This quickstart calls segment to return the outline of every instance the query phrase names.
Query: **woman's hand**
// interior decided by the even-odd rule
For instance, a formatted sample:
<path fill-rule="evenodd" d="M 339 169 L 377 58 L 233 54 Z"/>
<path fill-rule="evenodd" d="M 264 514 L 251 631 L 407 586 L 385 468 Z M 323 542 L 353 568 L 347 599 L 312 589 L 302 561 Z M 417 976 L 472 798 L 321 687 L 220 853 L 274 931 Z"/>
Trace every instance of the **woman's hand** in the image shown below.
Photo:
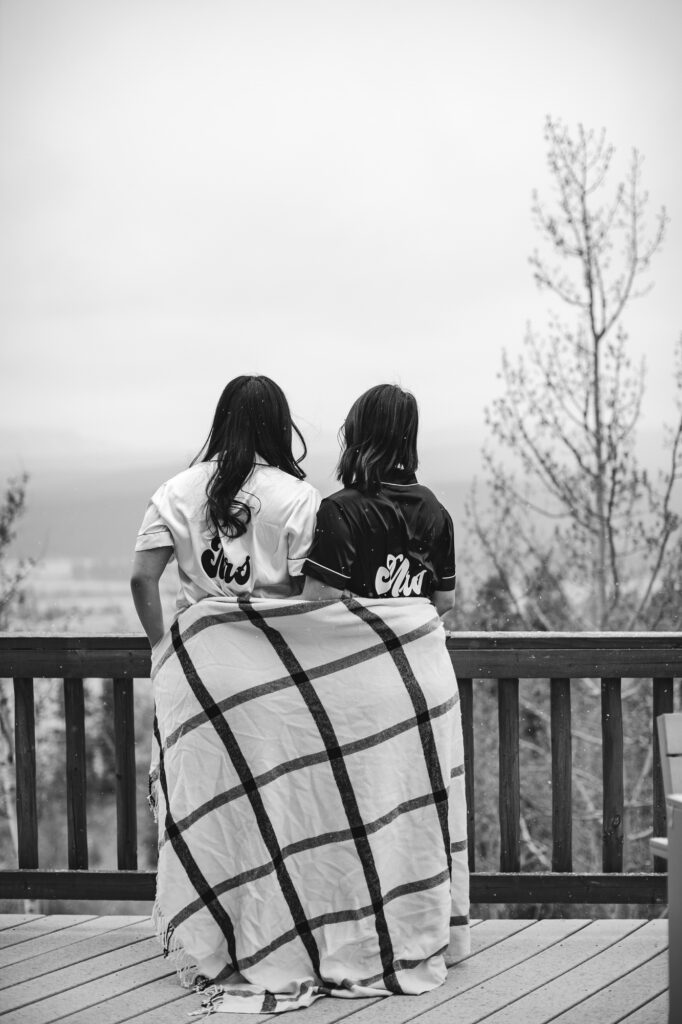
<path fill-rule="evenodd" d="M 130 582 L 133 599 L 138 616 L 152 647 L 162 639 L 164 631 L 163 615 L 159 589 L 159 580 L 173 552 L 171 545 L 135 552 Z"/>

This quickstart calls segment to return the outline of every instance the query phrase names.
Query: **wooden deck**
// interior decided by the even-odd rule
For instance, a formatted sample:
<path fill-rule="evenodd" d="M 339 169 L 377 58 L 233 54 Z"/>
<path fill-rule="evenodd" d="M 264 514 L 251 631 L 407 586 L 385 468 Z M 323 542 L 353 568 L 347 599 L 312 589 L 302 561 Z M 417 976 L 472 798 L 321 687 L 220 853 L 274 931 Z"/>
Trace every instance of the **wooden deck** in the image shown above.
<path fill-rule="evenodd" d="M 295 1013 L 298 1024 L 398 1024 L 418 1020 L 419 1024 L 543 1024 L 550 1021 L 565 1024 L 666 1024 L 668 1011 L 667 921 L 618 920 L 479 920 L 472 927 L 472 955 L 450 971 L 445 986 L 420 997 L 393 997 L 375 1000 L 321 999 L 308 1010 Z M 188 1014 L 199 1009 L 201 996 L 179 989 L 172 966 L 161 958 L 148 918 L 137 917 L 0 915 L 0 1024 L 123 1024 L 171 1024 L 193 1020 Z M 232 1024 L 251 1024 L 272 1018 L 268 1015 L 232 1014 L 224 1018 Z M 293 1017 L 291 1013 L 279 1015 L 280 1022 Z"/>

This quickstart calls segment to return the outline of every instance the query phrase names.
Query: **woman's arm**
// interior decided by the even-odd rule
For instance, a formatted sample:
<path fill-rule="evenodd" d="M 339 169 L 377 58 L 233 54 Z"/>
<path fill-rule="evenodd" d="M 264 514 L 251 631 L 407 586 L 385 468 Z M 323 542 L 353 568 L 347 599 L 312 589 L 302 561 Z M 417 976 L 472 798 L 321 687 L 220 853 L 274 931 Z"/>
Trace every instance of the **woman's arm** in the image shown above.
<path fill-rule="evenodd" d="M 436 590 L 432 594 L 431 599 L 435 606 L 438 613 L 441 618 L 455 607 L 455 590 L 442 591 Z"/>
<path fill-rule="evenodd" d="M 134 603 L 138 616 L 152 647 L 164 636 L 163 615 L 159 590 L 159 580 L 173 552 L 172 546 L 165 546 L 135 552 L 130 583 Z"/>
<path fill-rule="evenodd" d="M 306 576 L 302 596 L 303 600 L 331 600 L 341 598 L 344 592 L 341 590 L 321 582 L 311 577 Z"/>

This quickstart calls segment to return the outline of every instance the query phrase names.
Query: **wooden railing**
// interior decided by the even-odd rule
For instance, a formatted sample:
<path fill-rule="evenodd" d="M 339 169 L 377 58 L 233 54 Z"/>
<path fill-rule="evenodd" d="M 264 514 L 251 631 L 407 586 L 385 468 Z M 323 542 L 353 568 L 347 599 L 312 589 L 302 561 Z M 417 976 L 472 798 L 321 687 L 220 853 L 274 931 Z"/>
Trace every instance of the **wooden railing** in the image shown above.
<path fill-rule="evenodd" d="M 465 747 L 469 858 L 472 902 L 539 903 L 662 903 L 666 899 L 664 865 L 656 862 L 651 873 L 623 873 L 623 725 L 621 699 L 621 678 L 648 679 L 651 683 L 651 742 L 653 746 L 653 833 L 665 835 L 666 819 L 655 716 L 673 710 L 673 680 L 682 676 L 682 633 L 619 634 L 559 633 L 451 633 L 447 642 L 460 687 Z M 141 636 L 78 637 L 0 634 L 0 677 L 14 680 L 18 849 L 18 869 L 0 870 L 0 898 L 120 899 L 149 900 L 154 898 L 154 873 L 137 870 L 137 842 L 133 680 L 149 679 L 150 661 L 147 641 Z M 519 679 L 545 680 L 550 690 L 552 812 L 552 872 L 520 872 Z M 603 794 L 602 873 L 580 874 L 572 873 L 572 806 L 571 679 L 601 679 Z M 113 678 L 118 871 L 89 871 L 86 825 L 84 678 Z M 66 732 L 68 870 L 39 870 L 34 700 L 34 678 L 63 679 Z M 475 871 L 474 704 L 477 680 L 498 680 L 500 872 L 486 873 Z"/>

